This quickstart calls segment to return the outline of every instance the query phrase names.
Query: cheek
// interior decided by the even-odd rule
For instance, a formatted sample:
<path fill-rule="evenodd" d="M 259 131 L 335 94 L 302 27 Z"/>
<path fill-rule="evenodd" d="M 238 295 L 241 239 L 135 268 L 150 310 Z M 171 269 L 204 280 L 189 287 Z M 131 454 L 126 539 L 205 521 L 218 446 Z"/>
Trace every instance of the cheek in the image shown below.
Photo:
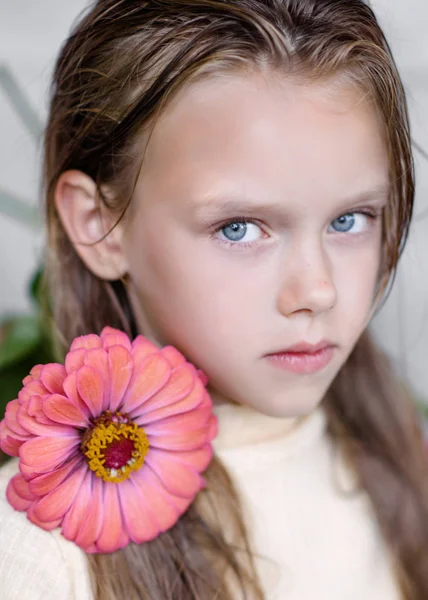
<path fill-rule="evenodd" d="M 374 244 L 372 248 L 368 248 L 363 252 L 355 253 L 355 256 L 342 257 L 337 270 L 337 284 L 340 309 L 347 321 L 350 328 L 357 331 L 365 327 L 368 315 L 373 305 L 378 277 L 380 258 L 380 254 L 378 250 L 378 246 Z"/>

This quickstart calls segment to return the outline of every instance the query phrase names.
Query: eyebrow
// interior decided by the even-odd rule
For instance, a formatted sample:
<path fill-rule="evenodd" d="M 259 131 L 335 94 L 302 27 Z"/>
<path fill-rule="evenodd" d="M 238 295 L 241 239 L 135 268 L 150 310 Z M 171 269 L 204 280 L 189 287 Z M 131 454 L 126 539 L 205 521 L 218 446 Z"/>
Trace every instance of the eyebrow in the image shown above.
<path fill-rule="evenodd" d="M 198 201 L 192 202 L 192 208 L 198 217 L 206 219 L 214 219 L 230 213 L 243 216 L 259 214 L 274 216 L 283 215 L 287 208 L 284 204 L 272 202 L 258 202 L 250 197 L 240 196 L 233 193 L 229 195 L 224 194 L 207 196 Z M 383 207 L 386 203 L 390 193 L 391 189 L 390 185 L 381 184 L 348 197 L 344 196 L 339 204 L 333 208 L 338 212 L 360 207 L 368 204 L 373 207 Z"/>

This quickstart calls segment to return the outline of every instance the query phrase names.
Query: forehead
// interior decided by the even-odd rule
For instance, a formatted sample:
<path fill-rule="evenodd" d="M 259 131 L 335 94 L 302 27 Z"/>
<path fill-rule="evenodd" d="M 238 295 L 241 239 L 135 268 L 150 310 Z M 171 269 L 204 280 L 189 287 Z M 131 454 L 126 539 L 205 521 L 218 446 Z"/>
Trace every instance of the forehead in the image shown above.
<path fill-rule="evenodd" d="M 349 194 L 387 185 L 388 173 L 387 155 L 377 112 L 364 95 L 349 84 L 327 83 L 298 84 L 284 77 L 254 73 L 245 75 L 220 75 L 189 85 L 175 96 L 157 122 L 151 137 L 141 175 L 149 187 L 154 181 L 160 195 L 173 185 L 176 196 L 195 200 L 206 195 L 250 192 L 260 200 L 294 199 L 299 203 L 334 200 Z"/>

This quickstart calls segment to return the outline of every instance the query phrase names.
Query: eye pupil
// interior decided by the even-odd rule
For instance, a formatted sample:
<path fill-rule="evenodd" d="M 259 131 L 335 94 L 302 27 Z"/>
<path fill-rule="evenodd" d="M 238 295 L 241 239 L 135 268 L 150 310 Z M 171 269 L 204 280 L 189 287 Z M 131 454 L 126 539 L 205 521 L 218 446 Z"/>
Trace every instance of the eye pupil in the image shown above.
<path fill-rule="evenodd" d="M 235 222 L 229 224 L 222 228 L 223 234 L 231 241 L 239 241 L 245 236 L 247 229 L 247 224 L 244 222 Z"/>
<path fill-rule="evenodd" d="M 355 223 L 355 215 L 351 213 L 347 214 L 341 216 L 333 221 L 332 225 L 336 231 L 342 232 L 346 232 L 351 230 Z"/>

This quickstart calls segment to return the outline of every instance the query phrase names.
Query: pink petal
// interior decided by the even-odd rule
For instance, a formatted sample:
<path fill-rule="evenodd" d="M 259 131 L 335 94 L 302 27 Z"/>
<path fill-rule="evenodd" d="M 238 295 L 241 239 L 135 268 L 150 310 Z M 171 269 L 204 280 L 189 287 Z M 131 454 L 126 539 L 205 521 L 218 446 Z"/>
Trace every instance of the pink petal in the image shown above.
<path fill-rule="evenodd" d="M 100 408 L 100 412 L 108 408 L 109 386 L 109 368 L 108 353 L 102 348 L 96 348 L 98 349 L 93 349 L 86 352 L 84 360 L 84 364 L 95 369 L 101 377 L 103 388 L 102 406 Z"/>
<path fill-rule="evenodd" d="M 49 397 L 49 394 L 43 396 L 37 395 L 32 395 L 26 406 L 26 411 L 28 415 L 35 418 L 38 422 L 46 425 L 50 424 L 54 424 L 45 414 L 43 411 L 43 404 L 44 398 Z"/>
<path fill-rule="evenodd" d="M 59 485 L 59 486 L 36 502 L 34 508 L 34 514 L 36 518 L 43 522 L 51 522 L 62 518 L 69 509 L 83 481 L 87 468 L 83 466 L 76 470 Z"/>
<path fill-rule="evenodd" d="M 86 353 L 86 349 L 82 348 L 72 351 L 68 352 L 65 359 L 65 367 L 67 374 L 71 374 L 73 372 L 77 371 L 84 363 L 84 357 Z"/>
<path fill-rule="evenodd" d="M 109 360 L 110 387 L 110 395 L 108 399 L 109 408 L 113 413 L 117 410 L 121 403 L 130 382 L 133 371 L 133 362 L 129 351 L 123 346 L 116 345 L 109 348 L 108 358 Z"/>
<path fill-rule="evenodd" d="M 201 381 L 204 386 L 207 386 L 209 380 L 208 377 L 205 372 L 200 369 L 198 369 L 197 372 L 199 377 Z"/>
<path fill-rule="evenodd" d="M 158 392 L 167 382 L 170 376 L 171 368 L 167 360 L 159 353 L 147 356 L 139 369 L 134 368 L 134 374 L 129 385 L 129 387 L 124 399 L 123 408 L 125 412 L 131 412 Z"/>
<path fill-rule="evenodd" d="M 148 356 L 153 354 L 157 354 L 161 351 L 154 344 L 147 339 L 140 335 L 135 338 L 132 344 L 132 350 L 131 352 L 135 370 L 139 370 L 141 366 Z"/>
<path fill-rule="evenodd" d="M 92 348 L 97 348 L 102 347 L 102 341 L 100 337 L 95 334 L 90 334 L 86 335 L 80 336 L 74 339 L 70 347 L 70 352 L 81 348 L 88 350 Z"/>
<path fill-rule="evenodd" d="M 38 473 L 44 473 L 54 469 L 60 465 L 66 460 L 72 457 L 73 452 L 78 446 L 80 442 L 80 438 L 76 435 L 73 437 L 37 437 L 26 442 L 21 446 L 19 454 L 22 461 L 27 467 Z"/>
<path fill-rule="evenodd" d="M 18 399 L 22 402 L 29 400 L 32 395 L 44 395 L 49 392 L 45 387 L 41 381 L 37 380 L 33 380 L 33 381 L 29 383 L 22 388 L 18 394 Z"/>
<path fill-rule="evenodd" d="M 194 386 L 190 393 L 180 401 L 171 404 L 167 404 L 163 407 L 155 410 L 149 410 L 143 413 L 142 411 L 145 409 L 147 404 L 152 405 L 152 399 L 151 399 L 139 409 L 142 413 L 138 418 L 133 416 L 133 420 L 139 425 L 144 427 L 156 421 L 164 420 L 170 417 L 183 414 L 189 411 L 193 410 L 197 407 L 201 406 L 205 396 L 205 389 L 199 379 L 195 378 L 194 381 Z M 163 394 L 164 390 L 162 390 L 155 396 L 157 397 L 162 393 L 166 402 L 167 399 L 167 394 Z M 169 388 L 169 381 L 166 389 Z"/>
<path fill-rule="evenodd" d="M 94 477 L 93 472 L 87 469 L 84 479 L 76 496 L 73 503 L 64 517 L 62 524 L 62 533 L 67 540 L 74 541 L 87 516 L 88 507 L 90 504 L 92 493 L 92 478 Z"/>
<path fill-rule="evenodd" d="M 45 397 L 43 404 L 43 409 L 45 413 L 51 420 L 64 425 L 69 425 L 75 427 L 86 427 L 89 423 L 87 418 L 80 408 L 67 397 L 58 394 L 54 394 L 49 396 Z"/>
<path fill-rule="evenodd" d="M 216 415 L 212 415 L 210 418 L 208 426 L 209 430 L 208 431 L 208 441 L 212 441 L 217 435 L 218 431 L 218 419 Z"/>
<path fill-rule="evenodd" d="M 33 478 L 29 483 L 29 488 L 32 494 L 36 496 L 44 496 L 57 487 L 67 477 L 83 462 L 82 457 L 79 455 L 67 462 L 66 461 L 65 465 L 51 472 L 39 475 Z"/>
<path fill-rule="evenodd" d="M 131 540 L 136 543 L 142 543 L 154 539 L 161 532 L 154 511 L 155 507 L 151 505 L 141 487 L 137 485 L 132 477 L 120 484 L 119 491 L 121 507 L 124 521 Z M 167 510 L 171 511 L 169 505 Z"/>
<path fill-rule="evenodd" d="M 200 429 L 188 431 L 182 431 L 178 430 L 173 433 L 167 433 L 150 437 L 150 447 L 174 451 L 188 451 L 196 449 L 206 444 L 209 438 L 209 428 L 206 426 Z"/>
<path fill-rule="evenodd" d="M 17 400 L 12 400 L 6 405 L 6 409 L 4 421 L 9 429 L 13 435 L 15 433 L 28 438 L 29 434 L 27 430 L 19 423 L 17 416 L 20 409 L 20 402 Z"/>
<path fill-rule="evenodd" d="M 37 503 L 33 503 L 30 507 L 27 512 L 27 519 L 38 527 L 47 531 L 50 531 L 56 528 L 60 525 L 62 519 L 58 519 L 54 521 L 50 522 L 44 522 L 39 520 L 35 514 L 36 504 Z"/>
<path fill-rule="evenodd" d="M 35 498 L 29 490 L 28 483 L 24 479 L 21 474 L 17 474 L 9 481 L 6 492 L 6 496 L 8 501 L 15 510 L 21 511 L 28 510 Z"/>
<path fill-rule="evenodd" d="M 33 417 L 30 417 L 25 409 L 22 405 L 18 415 L 19 423 L 30 433 L 36 436 L 75 436 L 76 432 L 74 428 L 56 424 L 42 424 Z"/>
<path fill-rule="evenodd" d="M 92 483 L 91 498 L 86 511 L 86 517 L 83 524 L 80 528 L 78 533 L 74 541 L 80 547 L 85 549 L 95 543 L 102 529 L 104 519 L 103 500 L 103 487 L 104 483 L 102 479 L 96 476 L 92 476 Z"/>
<path fill-rule="evenodd" d="M 89 409 L 80 396 L 77 387 L 77 372 L 73 372 L 68 375 L 64 381 L 64 390 L 66 395 L 81 411 L 86 417 L 89 417 L 90 413 Z"/>
<path fill-rule="evenodd" d="M 167 359 L 173 369 L 185 363 L 186 359 L 175 347 L 171 346 L 167 346 L 161 349 L 161 354 Z"/>
<path fill-rule="evenodd" d="M 211 444 L 208 443 L 203 446 L 197 449 L 192 451 L 186 452 L 175 453 L 175 457 L 183 463 L 199 472 L 203 472 L 208 466 L 213 456 L 213 450 Z"/>
<path fill-rule="evenodd" d="M 84 365 L 76 372 L 77 382 L 77 389 L 80 396 L 91 412 L 92 416 L 96 417 L 101 414 L 103 405 L 104 387 L 102 377 L 98 371 L 92 367 Z"/>
<path fill-rule="evenodd" d="M 63 382 L 66 375 L 66 371 L 63 365 L 55 363 L 51 363 L 44 366 L 42 370 L 40 375 L 40 379 L 43 384 L 46 388 L 49 393 L 54 393 L 63 394 Z"/>
<path fill-rule="evenodd" d="M 104 492 L 103 508 L 104 506 L 104 519 L 101 531 L 97 541 L 97 550 L 102 553 L 111 553 L 124 546 L 129 542 L 129 538 L 123 522 L 118 493 L 118 488 L 122 486 L 125 482 L 118 484 L 106 482 L 103 488 Z"/>
<path fill-rule="evenodd" d="M 178 454 L 153 448 L 149 452 L 145 459 L 145 463 L 155 472 L 166 489 L 172 494 L 187 498 L 193 499 L 203 486 L 203 480 L 197 471 L 187 464 L 181 461 Z"/>
<path fill-rule="evenodd" d="M 165 531 L 172 527 L 177 521 L 180 515 L 180 512 L 174 498 L 167 492 L 158 478 L 152 470 L 147 465 L 134 474 L 137 475 L 131 479 L 133 483 L 140 493 L 140 498 L 144 497 L 145 504 L 150 508 L 150 512 L 154 515 L 161 531 Z M 121 499 L 123 497 L 121 488 Z M 137 517 L 138 513 L 134 515 Z"/>
<path fill-rule="evenodd" d="M 19 450 L 24 441 L 18 440 L 13 437 L 6 435 L 0 428 L 0 449 L 6 454 L 10 456 L 19 456 Z"/>
<path fill-rule="evenodd" d="M 206 427 L 209 419 L 212 413 L 212 407 L 210 404 L 202 405 L 205 403 L 202 402 L 196 409 L 151 423 L 144 426 L 145 432 L 150 436 L 164 435 L 169 433 L 174 434 L 180 432 L 191 432 L 194 430 Z"/>
<path fill-rule="evenodd" d="M 130 353 L 132 348 L 131 342 L 128 336 L 123 331 L 106 326 L 101 333 L 101 337 L 103 344 L 104 349 L 110 348 L 112 346 L 119 345 L 125 347 Z"/>
<path fill-rule="evenodd" d="M 188 397 L 198 380 L 196 374 L 195 368 L 190 363 L 186 363 L 172 370 L 168 383 L 147 401 L 131 413 L 132 418 L 140 415 L 144 415 L 154 410 L 161 409 L 172 404 L 176 403 L 184 398 Z M 199 393 L 198 404 L 202 399 L 202 393 L 203 387 L 199 386 Z"/>
<path fill-rule="evenodd" d="M 39 365 L 35 365 L 30 371 L 30 376 L 31 376 L 35 379 L 40 379 L 40 376 L 44 366 L 43 364 L 37 364 Z"/>

